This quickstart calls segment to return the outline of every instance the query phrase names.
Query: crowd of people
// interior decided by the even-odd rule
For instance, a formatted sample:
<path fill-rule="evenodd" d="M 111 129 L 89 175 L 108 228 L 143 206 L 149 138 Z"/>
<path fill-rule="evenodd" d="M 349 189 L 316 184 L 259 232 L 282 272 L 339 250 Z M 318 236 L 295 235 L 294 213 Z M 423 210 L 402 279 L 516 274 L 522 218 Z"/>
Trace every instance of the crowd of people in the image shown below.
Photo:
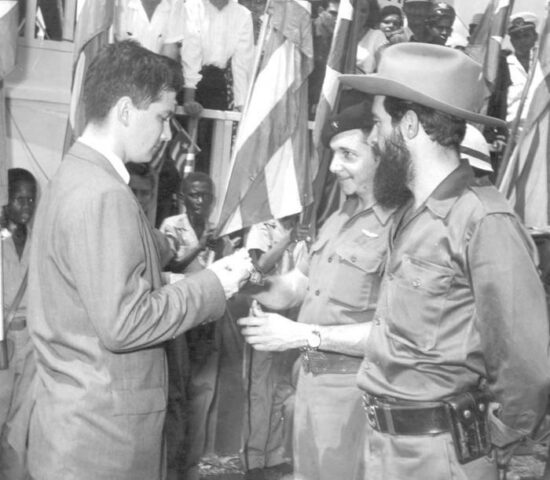
<path fill-rule="evenodd" d="M 524 117 L 517 106 L 530 103 L 524 92 L 537 38 L 538 19 L 528 11 L 511 16 L 508 31 L 514 51 L 501 52 L 498 85 L 485 113 L 478 112 L 483 103 L 482 68 L 461 49 L 448 44 L 457 14 L 450 4 L 425 0 L 404 0 L 403 5 L 369 2 L 370 15 L 357 44 L 356 72 L 340 76 L 344 105 L 325 125 L 321 140 L 333 153 L 330 167 L 343 201 L 314 237 L 297 215 L 260 223 L 232 237 L 219 237 L 209 219 L 217 197 L 206 156 L 200 159 L 197 171 L 181 178 L 167 156 L 161 161 L 174 186 L 171 209 L 154 209 L 164 187 L 151 163 L 172 137 L 178 103 L 189 117 L 199 116 L 204 108 L 242 110 L 251 78 L 258 16 L 234 0 L 116 0 L 113 43 L 102 49 L 90 64 L 83 86 L 86 127 L 43 192 L 30 172 L 19 168 L 9 169 L 9 199 L 1 218 L 5 338 L 9 366 L 0 372 L 0 477 L 12 480 L 197 480 L 218 390 L 224 332 L 238 328 L 245 347 L 243 364 L 246 404 L 242 421 L 241 459 L 247 480 L 287 477 L 300 480 L 496 479 L 504 472 L 518 445 L 541 438 L 550 388 L 549 329 L 546 297 L 535 242 L 492 182 L 499 166 L 499 155 L 509 135 L 518 135 Z M 314 61 L 309 108 L 314 112 L 340 2 L 329 0 L 313 8 Z M 206 127 L 198 139 L 207 153 L 210 132 Z"/>

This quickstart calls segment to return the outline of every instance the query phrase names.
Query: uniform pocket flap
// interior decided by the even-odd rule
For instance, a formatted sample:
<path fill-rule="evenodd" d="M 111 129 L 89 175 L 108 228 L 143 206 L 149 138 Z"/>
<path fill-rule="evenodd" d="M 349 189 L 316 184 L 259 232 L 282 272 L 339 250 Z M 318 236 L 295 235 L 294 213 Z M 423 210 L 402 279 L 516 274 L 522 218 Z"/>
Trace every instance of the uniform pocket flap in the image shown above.
<path fill-rule="evenodd" d="M 114 404 L 114 415 L 121 415 L 144 414 L 166 410 L 166 396 L 163 388 L 158 387 L 149 389 L 135 390 L 118 390 L 113 392 Z"/>

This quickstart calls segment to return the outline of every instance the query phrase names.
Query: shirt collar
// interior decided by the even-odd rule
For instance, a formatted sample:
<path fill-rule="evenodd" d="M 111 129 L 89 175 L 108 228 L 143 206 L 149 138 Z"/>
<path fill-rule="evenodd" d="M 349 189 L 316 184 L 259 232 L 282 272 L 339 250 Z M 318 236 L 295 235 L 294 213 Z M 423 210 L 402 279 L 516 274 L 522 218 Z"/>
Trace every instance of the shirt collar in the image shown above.
<path fill-rule="evenodd" d="M 363 212 L 367 212 L 372 210 L 376 216 L 378 220 L 382 225 L 386 225 L 389 220 L 395 211 L 395 208 L 388 209 L 375 202 L 369 205 L 360 211 L 357 211 L 359 200 L 356 195 L 351 195 L 346 198 L 345 205 L 348 211 L 354 212 L 349 216 L 355 216 L 355 215 Z"/>
<path fill-rule="evenodd" d="M 436 215 L 442 218 L 446 217 L 452 207 L 462 192 L 470 185 L 474 183 L 475 177 L 471 168 L 466 160 L 461 160 L 460 165 L 445 178 L 436 188 L 428 198 L 425 203 L 426 207 L 432 211 Z"/>
<path fill-rule="evenodd" d="M 105 157 L 123 180 L 127 184 L 129 184 L 130 176 L 121 158 L 113 152 L 103 146 L 100 142 L 95 139 L 85 135 L 83 135 L 77 140 L 81 143 L 95 150 Z"/>

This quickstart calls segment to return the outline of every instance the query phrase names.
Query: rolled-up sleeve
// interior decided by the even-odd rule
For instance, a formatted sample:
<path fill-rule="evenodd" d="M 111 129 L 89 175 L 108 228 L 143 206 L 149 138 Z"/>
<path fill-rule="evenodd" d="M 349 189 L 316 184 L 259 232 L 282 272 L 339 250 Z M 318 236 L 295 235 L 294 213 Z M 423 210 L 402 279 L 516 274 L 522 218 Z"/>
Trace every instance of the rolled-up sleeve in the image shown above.
<path fill-rule="evenodd" d="M 201 0 L 189 0 L 184 3 L 182 10 L 183 28 L 184 28 L 182 44 L 180 52 L 183 70 L 184 80 L 186 88 L 195 88 L 202 77 L 200 73 L 203 61 L 203 52 L 201 40 L 201 31 L 204 21 L 204 9 Z"/>
<path fill-rule="evenodd" d="M 491 421 L 492 442 L 498 447 L 503 447 L 532 434 L 545 412 L 549 390 L 549 332 L 546 299 L 534 260 L 534 247 L 527 234 L 516 218 L 508 214 L 492 214 L 483 218 L 473 232 L 468 247 L 468 263 L 475 300 L 475 312 L 486 366 L 488 386 L 500 406 L 500 411 Z"/>

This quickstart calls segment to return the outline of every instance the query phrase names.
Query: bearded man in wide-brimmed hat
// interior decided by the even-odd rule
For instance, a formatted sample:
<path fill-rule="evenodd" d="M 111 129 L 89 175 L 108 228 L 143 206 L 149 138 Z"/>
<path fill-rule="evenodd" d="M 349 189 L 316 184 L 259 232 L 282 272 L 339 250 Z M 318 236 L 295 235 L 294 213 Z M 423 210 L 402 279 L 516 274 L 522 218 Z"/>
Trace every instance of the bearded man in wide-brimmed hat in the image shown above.
<path fill-rule="evenodd" d="M 468 122 L 498 125 L 499 121 L 477 113 L 482 97 L 481 66 L 456 50 L 434 45 L 407 43 L 390 46 L 383 55 L 377 75 L 345 75 L 340 78 L 344 84 L 375 95 L 373 110 L 375 125 L 369 139 L 380 157 L 375 179 L 375 194 L 379 204 L 399 206 L 390 235 L 389 251 L 375 319 L 365 347 L 365 357 L 357 378 L 364 395 L 367 418 L 374 431 L 366 448 L 368 479 L 497 479 L 497 458 L 505 459 L 516 443 L 534 433 L 545 411 L 549 383 L 548 324 L 544 293 L 536 268 L 534 243 L 502 195 L 486 182 L 478 182 L 466 160 L 460 161 L 459 148 Z"/>

